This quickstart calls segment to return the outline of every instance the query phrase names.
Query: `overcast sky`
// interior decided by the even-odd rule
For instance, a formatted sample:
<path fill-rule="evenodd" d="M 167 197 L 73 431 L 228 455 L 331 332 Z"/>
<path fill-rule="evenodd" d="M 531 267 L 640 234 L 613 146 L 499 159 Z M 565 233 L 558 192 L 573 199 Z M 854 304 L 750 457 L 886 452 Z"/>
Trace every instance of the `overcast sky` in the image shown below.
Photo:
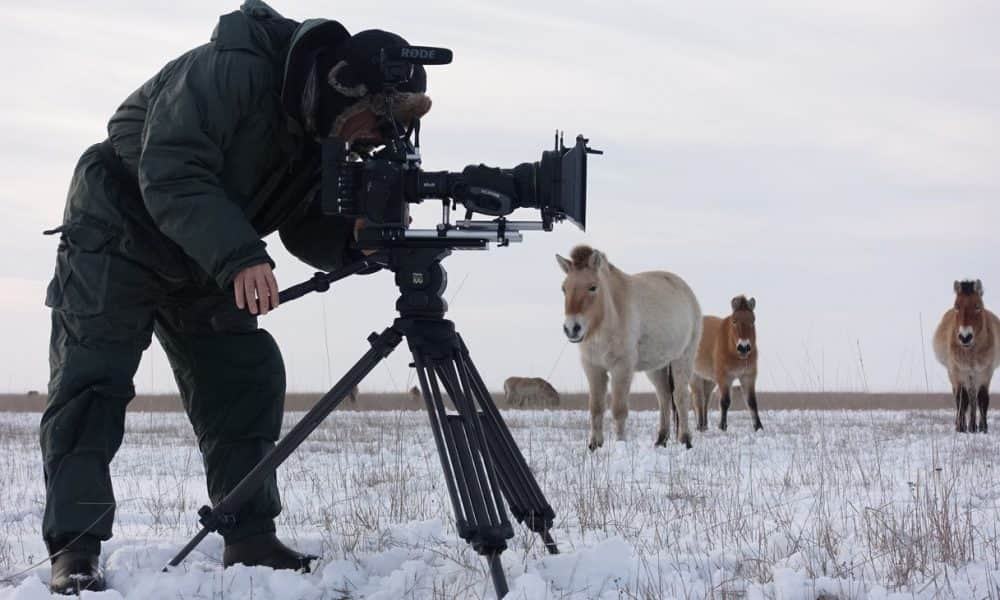
<path fill-rule="evenodd" d="M 454 65 L 429 68 L 429 91 L 435 105 L 423 128 L 425 168 L 457 170 L 474 161 L 506 166 L 539 158 L 555 127 L 586 135 L 607 154 L 590 162 L 588 232 L 566 226 L 551 234 L 531 233 L 522 245 L 449 257 L 451 312 L 491 388 L 510 375 L 546 376 L 560 389 L 584 389 L 577 351 L 562 336 L 561 274 L 552 255 L 589 242 L 625 271 L 669 269 L 689 281 L 706 314 L 722 314 L 739 292 L 757 297 L 761 390 L 945 390 L 947 379 L 931 352 L 930 335 L 951 301 L 953 279 L 976 276 L 984 281 L 987 307 L 1000 310 L 1000 132 L 1000 4 L 994 2 L 842 1 L 700 2 L 456 2 L 272 2 L 288 18 L 326 17 L 340 20 L 348 29 L 389 28 L 415 43 L 453 47 Z M 106 121 L 123 99 L 171 58 L 207 40 L 220 14 L 239 8 L 237 2 L 182 1 L 166 3 L 51 1 L 26 3 L 3 0 L 0 64 L 0 282 L 0 391 L 43 390 L 47 380 L 48 311 L 42 304 L 58 241 L 39 232 L 60 222 L 70 173 L 82 150 L 106 136 Z M 389 273 L 344 281 L 328 293 L 293 302 L 261 321 L 282 346 L 291 390 L 321 390 L 362 354 L 366 335 L 391 323 L 395 293 Z M 175 390 L 165 358 L 155 341 L 135 377 L 139 392 Z M 403 390 L 411 378 L 403 347 L 361 387 L 370 390 Z M 269 238 L 283 288 L 312 273 L 292 258 Z M 432 226 L 437 209 L 419 211 L 422 225 Z M 633 388 L 650 389 L 644 377 Z"/>

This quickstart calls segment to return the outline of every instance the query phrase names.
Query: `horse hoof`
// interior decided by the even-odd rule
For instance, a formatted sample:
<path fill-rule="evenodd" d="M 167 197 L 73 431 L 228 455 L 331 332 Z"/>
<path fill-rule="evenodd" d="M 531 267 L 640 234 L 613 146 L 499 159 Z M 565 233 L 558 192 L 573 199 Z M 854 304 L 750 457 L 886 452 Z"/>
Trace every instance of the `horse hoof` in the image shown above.
<path fill-rule="evenodd" d="M 588 445 L 588 449 L 592 452 L 603 446 L 603 442 L 599 442 L 595 440 L 591 440 Z"/>
<path fill-rule="evenodd" d="M 719 425 L 719 429 L 722 431 L 726 431 L 727 429 L 727 424 L 725 423 L 720 423 Z"/>
<path fill-rule="evenodd" d="M 654 447 L 666 447 L 668 439 L 666 435 L 661 433 L 659 434 L 654 443 Z"/>
<path fill-rule="evenodd" d="M 759 431 L 763 429 L 763 427 L 761 423 L 759 422 L 754 425 L 754 431 Z"/>
<path fill-rule="evenodd" d="M 976 433 L 978 430 L 976 425 L 975 424 L 971 424 L 968 428 L 968 432 L 972 433 Z"/>
<path fill-rule="evenodd" d="M 687 450 L 693 449 L 692 448 L 691 438 L 689 434 L 684 436 L 683 435 L 682 440 L 681 440 Z"/>

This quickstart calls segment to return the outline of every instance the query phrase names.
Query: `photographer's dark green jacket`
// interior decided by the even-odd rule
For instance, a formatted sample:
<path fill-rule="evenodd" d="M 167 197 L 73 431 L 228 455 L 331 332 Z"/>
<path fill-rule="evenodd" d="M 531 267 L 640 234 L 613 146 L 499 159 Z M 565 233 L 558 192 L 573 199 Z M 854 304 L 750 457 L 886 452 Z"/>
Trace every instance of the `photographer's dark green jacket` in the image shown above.
<path fill-rule="evenodd" d="M 283 18 L 260 0 L 249 0 L 238 11 L 222 16 L 210 42 L 169 63 L 125 101 L 109 121 L 110 156 L 106 142 L 98 159 L 120 165 L 115 182 L 91 181 L 77 182 L 99 191 L 119 186 L 117 207 L 80 206 L 74 215 L 68 206 L 64 228 L 72 236 L 101 238 L 94 228 L 108 228 L 107 236 L 119 236 L 124 254 L 132 255 L 170 280 L 213 281 L 225 290 L 241 269 L 270 261 L 261 238 L 278 230 L 284 244 L 296 256 L 324 271 L 338 267 L 348 257 L 351 226 L 344 218 L 324 217 L 310 200 L 318 187 L 317 144 L 306 137 L 294 113 L 299 98 L 281 98 L 282 86 L 295 90 L 296 73 L 286 72 L 290 54 L 294 54 L 312 22 L 299 23 Z M 93 177 L 102 177 L 107 170 L 97 170 Z M 142 198 L 134 194 L 136 181 Z"/>
<path fill-rule="evenodd" d="M 112 535 L 115 501 L 109 465 L 122 442 L 126 407 L 135 394 L 133 378 L 154 331 L 166 353 L 203 455 L 210 499 L 217 504 L 274 445 L 281 428 L 286 373 L 277 344 L 248 311 L 236 309 L 231 284 L 236 274 L 247 266 L 270 261 L 262 237 L 278 230 L 287 249 L 318 268 L 331 270 L 350 257 L 351 224 L 344 219 L 323 216 L 311 200 L 318 185 L 317 145 L 304 136 L 295 114 L 302 74 L 295 72 L 300 50 L 314 43 L 332 43 L 348 34 L 337 22 L 320 20 L 297 23 L 283 18 L 258 0 L 248 0 L 238 11 L 222 16 L 210 41 L 169 63 L 123 103 L 110 120 L 107 140 L 84 151 L 75 169 L 68 194 L 54 276 L 47 289 L 46 304 L 53 308 L 48 402 L 39 427 L 47 493 L 42 532 L 52 553 L 86 532 L 90 551 Z M 222 533 L 228 542 L 274 530 L 273 519 L 282 508 L 274 476 L 235 514 L 235 527 Z"/>

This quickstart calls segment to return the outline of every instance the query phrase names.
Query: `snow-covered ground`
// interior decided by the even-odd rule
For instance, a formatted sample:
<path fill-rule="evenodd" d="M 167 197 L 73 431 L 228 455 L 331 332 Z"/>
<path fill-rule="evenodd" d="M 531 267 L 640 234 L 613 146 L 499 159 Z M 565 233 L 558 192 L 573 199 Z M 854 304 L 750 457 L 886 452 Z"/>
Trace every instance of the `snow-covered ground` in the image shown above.
<path fill-rule="evenodd" d="M 520 527 L 502 559 L 511 585 L 510 599 L 783 598 L 1000 598 L 1000 434 L 960 435 L 953 433 L 950 412 L 763 412 L 765 431 L 752 434 L 746 412 L 731 414 L 730 431 L 695 434 L 693 450 L 653 448 L 656 414 L 632 412 L 627 442 L 609 442 L 594 454 L 586 451 L 586 415 L 581 412 L 505 411 L 508 422 L 559 517 L 553 533 L 564 553 L 548 556 L 537 539 Z M 483 559 L 458 538 L 426 415 L 421 412 L 344 412 L 334 414 L 278 472 L 285 505 L 278 533 L 296 547 L 324 557 L 311 575 L 252 568 L 221 569 L 222 539 L 211 535 L 179 569 L 165 575 L 158 570 L 195 531 L 195 511 L 206 501 L 201 462 L 183 414 L 130 414 L 125 444 L 112 466 L 119 503 L 115 537 L 106 544 L 102 560 L 112 591 L 83 595 L 94 600 L 121 598 L 161 599 L 198 598 L 311 599 L 492 598 L 493 592 Z M 38 414 L 0 414 L 0 600 L 46 599 L 47 566 L 39 533 L 44 495 L 36 434 Z"/>

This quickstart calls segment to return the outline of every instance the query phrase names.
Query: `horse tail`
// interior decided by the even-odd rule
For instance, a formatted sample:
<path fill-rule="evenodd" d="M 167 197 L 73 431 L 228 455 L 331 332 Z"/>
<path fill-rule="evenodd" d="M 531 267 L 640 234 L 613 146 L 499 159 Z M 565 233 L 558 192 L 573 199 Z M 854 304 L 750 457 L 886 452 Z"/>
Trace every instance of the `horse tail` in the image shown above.
<path fill-rule="evenodd" d="M 679 437 L 679 416 L 674 391 L 675 393 L 675 385 L 672 370 L 672 365 L 668 365 L 668 388 L 670 395 L 670 405 L 674 424 L 674 428 L 676 432 Z"/>

